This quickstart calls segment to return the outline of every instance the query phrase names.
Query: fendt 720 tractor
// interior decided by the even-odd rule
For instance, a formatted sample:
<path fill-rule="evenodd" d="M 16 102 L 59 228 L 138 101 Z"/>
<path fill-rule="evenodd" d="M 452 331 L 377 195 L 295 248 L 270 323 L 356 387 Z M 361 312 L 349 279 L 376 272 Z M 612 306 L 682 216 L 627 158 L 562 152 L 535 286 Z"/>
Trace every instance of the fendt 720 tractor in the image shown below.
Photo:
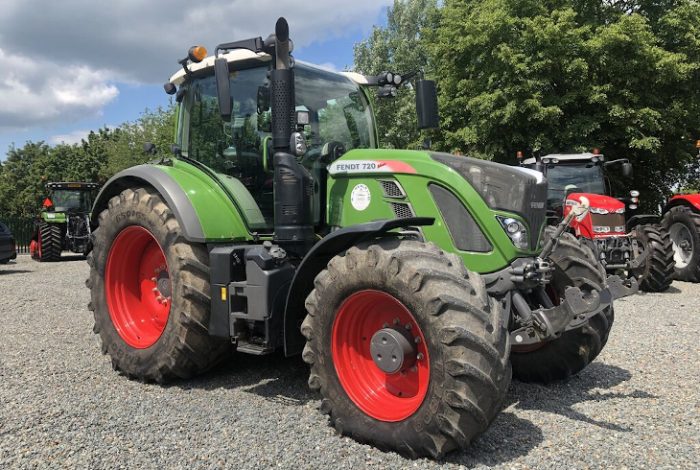
<path fill-rule="evenodd" d="M 613 197 L 606 169 L 612 165 L 621 165 L 624 176 L 631 177 L 632 165 L 625 159 L 606 161 L 604 156 L 596 151 L 592 153 L 570 154 L 553 154 L 521 161 L 522 166 L 543 171 L 549 183 L 547 201 L 550 223 L 560 220 L 577 204 L 584 198 L 591 204 L 588 213 L 582 220 L 574 219 L 570 227 L 571 231 L 595 252 L 609 273 L 624 273 L 637 279 L 642 290 L 650 292 L 666 291 L 672 282 L 674 263 L 671 241 L 665 229 L 659 225 L 660 218 L 654 215 L 628 214 L 638 209 L 639 191 L 631 190 L 628 197 L 622 198 Z"/>
<path fill-rule="evenodd" d="M 261 355 L 283 350 L 286 355 L 300 354 L 310 366 L 309 386 L 321 393 L 321 406 L 339 433 L 411 456 L 438 456 L 464 445 L 489 426 L 501 407 L 513 370 L 519 378 L 544 382 L 564 378 L 584 368 L 604 346 L 613 320 L 612 300 L 636 289 L 606 275 L 589 249 L 564 232 L 565 224 L 543 235 L 547 186 L 540 172 L 428 151 L 380 150 L 366 87 L 377 86 L 388 96 L 404 77 L 388 72 L 372 78 L 354 73 L 334 73 L 292 60 L 288 24 L 281 17 L 272 36 L 220 44 L 211 58 L 202 47 L 193 47 L 165 88 L 179 102 L 176 143 L 173 153 L 115 175 L 102 190 L 93 207 L 89 286 L 96 331 L 115 369 L 134 379 L 159 382 L 189 377 L 213 367 L 233 346 L 238 352 Z M 420 128 L 435 124 L 438 109 L 434 82 L 415 79 Z M 580 217 L 587 209 L 580 204 L 575 213 Z"/>
<path fill-rule="evenodd" d="M 30 244 L 30 253 L 32 258 L 42 262 L 60 260 L 62 250 L 68 250 L 74 253 L 86 254 L 89 246 L 90 227 L 89 214 L 99 186 L 97 183 L 77 182 L 52 182 L 45 185 L 49 192 L 48 197 L 43 201 L 41 213 L 35 223 L 34 230 Z"/>

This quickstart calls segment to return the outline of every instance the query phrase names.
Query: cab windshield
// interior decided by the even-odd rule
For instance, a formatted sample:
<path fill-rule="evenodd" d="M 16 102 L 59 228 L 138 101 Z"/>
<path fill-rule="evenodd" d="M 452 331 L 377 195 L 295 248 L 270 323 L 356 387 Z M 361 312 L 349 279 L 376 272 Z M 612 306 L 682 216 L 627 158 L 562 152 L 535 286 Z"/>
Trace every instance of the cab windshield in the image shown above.
<path fill-rule="evenodd" d="M 562 203 L 566 193 L 567 186 L 571 187 L 572 185 L 576 187 L 575 192 L 598 194 L 605 194 L 605 181 L 601 166 L 593 163 L 581 163 L 577 164 L 551 164 L 547 166 L 546 176 L 548 183 L 548 198 L 550 202 L 557 202 Z"/>
<path fill-rule="evenodd" d="M 261 161 L 267 150 L 264 143 L 271 134 L 271 117 L 267 73 L 269 68 L 266 65 L 232 72 L 230 78 L 230 86 L 233 103 L 233 112 L 230 122 L 223 122 L 219 114 L 215 77 L 213 75 L 193 80 L 186 85 L 186 97 L 183 104 L 179 142 L 183 155 L 201 162 L 218 171 L 229 172 L 232 168 L 247 164 L 247 160 L 254 158 Z M 295 94 L 297 110 L 309 111 L 311 121 L 303 130 L 307 138 L 310 157 L 320 152 L 327 143 L 343 144 L 344 150 L 376 147 L 371 110 L 365 96 L 356 84 L 341 75 L 300 64 L 295 67 Z"/>
<path fill-rule="evenodd" d="M 54 211 L 59 212 L 65 212 L 73 210 L 82 211 L 89 211 L 92 205 L 92 196 L 91 191 L 60 189 L 56 189 L 51 192 L 50 199 L 53 205 Z"/>
<path fill-rule="evenodd" d="M 249 227 L 258 228 L 271 226 L 273 209 L 272 179 L 271 113 L 269 99 L 268 63 L 259 66 L 230 72 L 230 85 L 233 109 L 230 122 L 224 122 L 219 113 L 216 83 L 214 75 L 193 79 L 183 85 L 185 96 L 181 107 L 177 140 L 184 156 L 201 162 L 218 173 L 233 176 L 235 180 L 223 178 L 223 183 L 231 185 L 244 185 L 258 208 L 253 210 L 244 209 Z M 298 63 L 295 67 L 295 97 L 297 110 L 309 111 L 309 124 L 300 129 L 306 136 L 308 150 L 300 162 L 318 178 L 322 178 L 322 170 L 334 159 L 353 148 L 376 148 L 372 110 L 364 94 L 357 84 L 341 75 Z M 315 211 L 317 219 L 320 212 L 317 207 Z"/>

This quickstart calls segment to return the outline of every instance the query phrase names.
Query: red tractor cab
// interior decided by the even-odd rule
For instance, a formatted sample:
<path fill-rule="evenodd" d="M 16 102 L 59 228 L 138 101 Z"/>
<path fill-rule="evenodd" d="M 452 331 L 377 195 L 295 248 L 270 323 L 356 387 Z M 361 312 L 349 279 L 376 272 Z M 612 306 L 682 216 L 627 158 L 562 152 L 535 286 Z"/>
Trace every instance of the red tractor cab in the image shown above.
<path fill-rule="evenodd" d="M 553 225 L 567 215 L 573 206 L 587 199 L 590 206 L 588 213 L 582 218 L 574 218 L 570 226 L 571 231 L 594 251 L 608 272 L 615 273 L 623 272 L 638 279 L 641 290 L 655 292 L 666 290 L 671 285 L 674 265 L 672 245 L 667 231 L 660 226 L 658 216 L 637 214 L 640 192 L 631 189 L 626 197 L 614 197 L 608 172 L 611 167 L 619 167 L 624 178 L 631 177 L 632 167 L 627 159 L 606 160 L 604 155 L 594 152 L 574 154 L 550 154 L 542 157 L 530 158 L 520 162 L 522 166 L 540 171 L 545 174 L 548 182 L 548 222 Z"/>

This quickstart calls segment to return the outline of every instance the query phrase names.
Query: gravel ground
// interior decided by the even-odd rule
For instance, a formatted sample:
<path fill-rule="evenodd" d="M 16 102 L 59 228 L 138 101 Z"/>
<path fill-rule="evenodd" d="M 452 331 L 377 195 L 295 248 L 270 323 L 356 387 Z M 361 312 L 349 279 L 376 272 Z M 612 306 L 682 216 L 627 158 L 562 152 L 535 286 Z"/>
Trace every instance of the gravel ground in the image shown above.
<path fill-rule="evenodd" d="M 307 369 L 300 359 L 240 356 L 206 376 L 165 387 L 129 381 L 113 372 L 108 357 L 101 355 L 87 305 L 86 262 L 77 259 L 53 264 L 39 264 L 22 255 L 15 264 L 0 266 L 0 468 L 31 467 L 232 468 L 457 468 L 461 467 L 532 468 L 648 467 L 659 468 L 697 468 L 700 457 L 700 396 L 697 380 L 700 370 L 700 355 L 698 347 L 700 285 L 676 282 L 668 293 L 636 296 L 616 303 L 617 318 L 607 347 L 596 361 L 571 381 L 546 387 L 513 382 L 505 408 L 489 430 L 466 451 L 450 454 L 445 461 L 411 460 L 336 436 L 318 409 L 319 398 L 306 389 Z"/>

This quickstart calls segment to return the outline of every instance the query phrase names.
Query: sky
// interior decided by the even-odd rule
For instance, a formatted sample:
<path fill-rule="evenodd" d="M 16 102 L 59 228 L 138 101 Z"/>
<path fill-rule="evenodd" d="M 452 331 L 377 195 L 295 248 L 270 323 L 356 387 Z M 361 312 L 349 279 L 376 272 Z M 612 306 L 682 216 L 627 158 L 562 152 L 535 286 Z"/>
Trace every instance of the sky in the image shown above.
<path fill-rule="evenodd" d="M 374 24 L 385 24 L 387 7 L 393 0 L 315 0 L 197 0 L 109 0 L 3 0 L 0 12 L 0 161 L 11 144 L 20 147 L 27 141 L 44 141 L 51 144 L 79 142 L 89 131 L 105 126 L 112 127 L 137 118 L 144 109 L 168 105 L 168 97 L 161 86 L 179 67 L 177 61 L 185 56 L 190 45 L 200 44 L 212 51 L 218 43 L 258 36 L 265 37 L 273 31 L 276 18 L 285 15 L 290 25 L 290 36 L 295 44 L 294 57 L 337 70 L 351 69 L 353 61 L 353 45 L 366 37 Z"/>

